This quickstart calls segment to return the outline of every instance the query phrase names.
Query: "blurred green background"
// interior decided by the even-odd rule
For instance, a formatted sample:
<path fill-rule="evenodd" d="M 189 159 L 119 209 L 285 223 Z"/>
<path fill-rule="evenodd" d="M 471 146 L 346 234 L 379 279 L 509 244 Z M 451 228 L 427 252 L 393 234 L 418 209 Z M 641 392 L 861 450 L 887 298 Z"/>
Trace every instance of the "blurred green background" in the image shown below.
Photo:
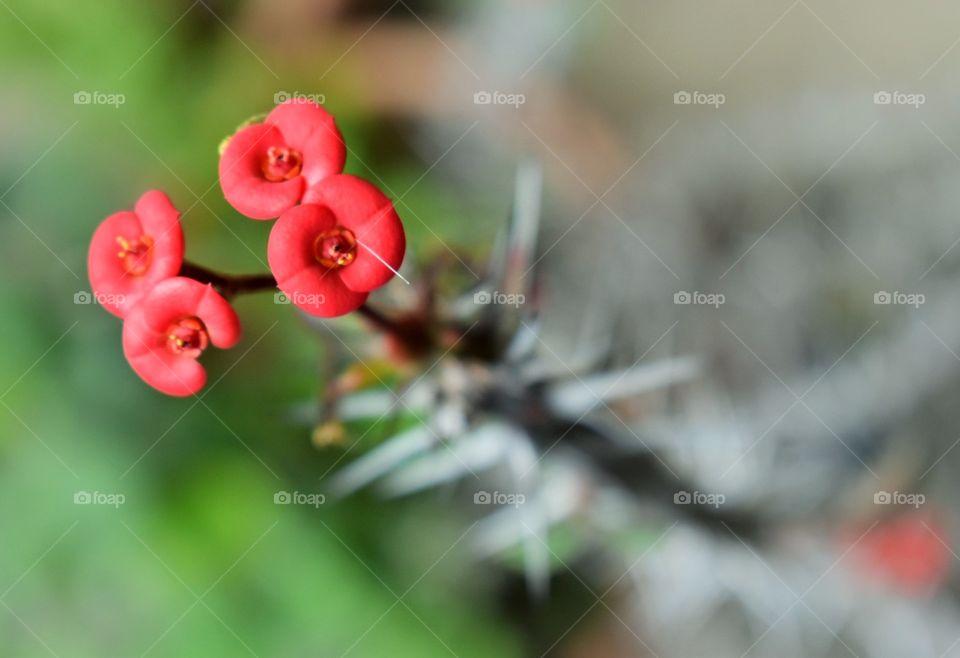
<path fill-rule="evenodd" d="M 425 499 L 398 505 L 361 497 L 319 507 L 274 505 L 275 491 L 321 492 L 319 477 L 340 457 L 342 449 L 319 450 L 310 445 L 310 426 L 292 422 L 287 410 L 318 395 L 324 343 L 286 307 L 276 307 L 268 293 L 238 300 L 246 337 L 234 351 L 206 355 L 212 385 L 201 401 L 164 398 L 138 380 L 123 360 L 119 321 L 95 305 L 74 304 L 74 294 L 88 290 L 85 263 L 87 241 L 100 219 L 131 205 L 146 188 L 164 189 L 182 211 L 189 259 L 228 272 L 263 272 L 269 223 L 245 220 L 226 205 L 216 182 L 217 144 L 248 116 L 268 111 L 278 90 L 324 94 L 353 151 L 346 168 L 402 192 L 418 180 L 426 168 L 397 137 L 396 124 L 383 121 L 355 93 L 356 73 L 348 57 L 320 83 L 320 74 L 335 58 L 310 37 L 289 44 L 283 35 L 250 35 L 238 19 L 243 3 L 1 1 L 0 24 L 3 111 L 0 171 L 0 245 L 5 275 L 0 283 L 0 518 L 0 656 L 328 656 L 507 656 L 519 654 L 517 635 L 500 620 L 491 599 L 493 584 L 459 573 L 456 543 L 464 529 L 447 506 Z M 434 231 L 452 244 L 481 243 L 491 200 L 456 198 L 425 178 L 405 198 L 410 212 L 431 222 L 407 221 L 412 259 L 429 252 Z M 121 506 L 73 504 L 76 492 L 123 494 Z M 124 95 L 122 105 L 75 104 L 78 91 Z M 282 11 L 268 3 L 258 5 L 260 12 Z"/>

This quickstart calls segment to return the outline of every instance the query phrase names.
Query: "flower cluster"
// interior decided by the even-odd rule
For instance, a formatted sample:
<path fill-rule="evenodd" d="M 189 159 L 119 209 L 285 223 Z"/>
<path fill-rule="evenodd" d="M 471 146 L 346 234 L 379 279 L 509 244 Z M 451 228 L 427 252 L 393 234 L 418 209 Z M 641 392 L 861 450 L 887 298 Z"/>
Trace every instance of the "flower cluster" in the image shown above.
<path fill-rule="evenodd" d="M 368 181 L 342 172 L 347 149 L 331 115 L 317 104 L 301 99 L 292 99 L 274 108 L 262 122 L 246 125 L 229 138 L 219 160 L 219 179 L 226 200 L 239 212 L 255 220 L 275 220 L 268 240 L 268 259 L 272 277 L 266 277 L 268 285 L 250 289 L 280 288 L 295 305 L 309 314 L 325 318 L 343 315 L 362 307 L 371 291 L 384 285 L 396 274 L 405 253 L 404 229 L 390 199 Z M 152 189 L 139 198 L 132 211 L 121 211 L 107 217 L 94 232 L 88 255 L 88 270 L 92 289 L 107 310 L 123 320 L 123 348 L 126 359 L 144 381 L 167 395 L 186 396 L 198 392 L 206 382 L 206 372 L 197 359 L 210 344 L 222 349 L 233 347 L 240 339 L 240 321 L 228 298 L 244 289 L 227 283 L 258 278 L 221 276 L 184 262 L 184 237 L 179 213 L 165 193 Z"/>

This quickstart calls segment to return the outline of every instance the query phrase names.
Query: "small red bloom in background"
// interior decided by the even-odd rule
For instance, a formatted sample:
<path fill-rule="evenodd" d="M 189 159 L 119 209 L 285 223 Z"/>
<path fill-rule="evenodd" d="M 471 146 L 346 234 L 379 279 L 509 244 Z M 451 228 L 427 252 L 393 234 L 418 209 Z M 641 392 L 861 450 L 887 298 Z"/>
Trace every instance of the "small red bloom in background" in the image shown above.
<path fill-rule="evenodd" d="M 108 216 L 94 232 L 88 254 L 88 270 L 92 291 L 103 307 L 122 319 L 137 301 L 157 283 L 178 273 L 182 265 L 184 253 L 184 238 L 179 219 L 180 214 L 165 194 L 156 189 L 143 194 L 137 202 L 133 211 L 121 211 Z"/>
<path fill-rule="evenodd" d="M 206 371 L 197 359 L 210 344 L 223 349 L 231 348 L 239 341 L 241 330 L 239 318 L 229 302 L 210 286 L 185 277 L 173 277 L 159 283 L 132 308 L 125 319 L 123 329 L 123 352 L 132 368 L 147 384 L 164 393 L 173 396 L 189 396 L 200 390 L 206 382 Z"/>
<path fill-rule="evenodd" d="M 303 205 L 290 209 L 281 215 L 271 232 L 268 244 L 268 261 L 279 288 L 299 307 L 310 314 L 322 317 L 334 317 L 353 311 L 364 303 L 369 292 L 387 283 L 394 275 L 402 262 L 405 250 L 405 239 L 403 227 L 390 199 L 370 183 L 351 175 L 333 175 L 305 193 Z"/>
<path fill-rule="evenodd" d="M 231 137 L 219 163 L 219 179 L 225 198 L 238 212 L 255 219 L 273 219 L 299 203 L 308 188 L 319 183 L 328 176 L 342 172 L 346 156 L 345 144 L 332 116 L 318 104 L 300 99 L 292 99 L 272 109 L 263 122 L 244 127 Z"/>
<path fill-rule="evenodd" d="M 943 583 L 949 575 L 952 557 L 948 534 L 944 526 L 934 515 L 920 512 L 909 511 L 880 522 L 862 538 L 863 528 L 845 534 L 845 544 L 857 542 L 854 546 L 855 554 L 859 560 L 858 566 L 871 578 L 909 594 L 916 595 L 928 593 Z"/>

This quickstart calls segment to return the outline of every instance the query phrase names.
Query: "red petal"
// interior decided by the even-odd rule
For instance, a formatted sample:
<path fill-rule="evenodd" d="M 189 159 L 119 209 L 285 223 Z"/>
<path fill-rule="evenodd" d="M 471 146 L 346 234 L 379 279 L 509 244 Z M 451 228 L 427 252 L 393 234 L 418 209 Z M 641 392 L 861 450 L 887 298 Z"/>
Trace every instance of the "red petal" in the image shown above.
<path fill-rule="evenodd" d="M 279 287 L 296 306 L 313 315 L 324 317 L 335 317 L 354 310 L 364 303 L 368 295 L 350 290 L 343 283 L 339 276 L 353 265 L 341 270 L 331 270 L 323 266 L 315 259 L 314 246 L 317 235 L 335 226 L 335 220 L 329 208 L 313 204 L 304 204 L 285 212 L 277 221 L 271 231 L 268 243 L 268 260 Z"/>
<path fill-rule="evenodd" d="M 178 212 L 163 193 L 158 191 L 149 191 L 141 197 L 136 206 L 137 212 L 122 211 L 111 215 L 98 226 L 92 238 L 88 254 L 88 272 L 93 293 L 101 305 L 110 312 L 122 318 L 144 293 L 151 289 L 156 283 L 177 274 L 181 266 L 184 252 L 184 240 Z M 127 273 L 118 254 L 121 248 L 117 241 L 118 236 L 131 240 L 135 240 L 146 234 L 154 240 L 149 266 L 145 274 L 137 275 Z"/>
<path fill-rule="evenodd" d="M 220 159 L 219 166 L 220 183 L 226 200 L 239 212 L 254 219 L 273 219 L 299 202 L 307 183 L 301 175 L 286 181 L 272 182 L 265 179 L 262 170 L 262 163 L 267 156 L 267 151 L 271 146 L 286 147 L 284 137 L 278 128 L 265 124 L 255 124 L 242 129 L 231 138 Z"/>
<path fill-rule="evenodd" d="M 266 118 L 265 123 L 279 127 L 287 144 L 301 152 L 303 157 L 302 174 L 307 180 L 309 185 L 315 184 L 330 175 L 340 173 L 345 163 L 346 150 L 342 135 L 336 126 L 333 116 L 323 108 L 312 102 L 301 99 L 292 99 L 274 108 Z"/>
<path fill-rule="evenodd" d="M 135 211 L 145 234 L 149 235 L 154 241 L 152 267 L 163 273 L 163 278 L 175 276 L 181 268 L 185 251 L 183 230 L 180 221 L 180 213 L 174 206 L 167 195 L 158 190 L 150 190 L 143 194 L 135 205 Z"/>
<path fill-rule="evenodd" d="M 353 291 L 346 287 L 337 272 L 318 265 L 304 270 L 278 283 L 278 287 L 284 292 L 293 304 L 309 314 L 325 318 L 341 316 L 356 310 L 366 301 L 369 293 Z"/>
<path fill-rule="evenodd" d="M 135 298 L 139 297 L 143 292 L 144 276 L 134 277 L 128 275 L 118 254 L 120 248 L 116 240 L 117 235 L 134 237 L 141 234 L 142 230 L 135 214 L 129 211 L 121 211 L 110 216 L 99 225 L 93 235 L 88 252 L 87 267 L 92 292 L 98 303 L 111 313 L 122 318 Z"/>
<path fill-rule="evenodd" d="M 135 319 L 156 334 L 166 337 L 166 332 L 170 325 L 185 317 L 196 316 L 201 300 L 207 291 L 207 286 L 187 277 L 174 277 L 158 284 L 142 299 L 142 303 L 138 305 L 136 314 L 130 313 L 129 322 Z M 147 345 L 143 349 L 152 349 L 152 345 Z"/>
<path fill-rule="evenodd" d="M 195 359 L 170 352 L 167 348 L 167 332 L 170 325 L 186 317 L 198 317 L 204 324 L 212 344 L 224 348 L 233 346 L 240 338 L 240 321 L 230 304 L 210 286 L 185 277 L 173 277 L 157 284 L 130 312 L 125 319 L 123 331 L 123 347 L 125 356 L 133 369 L 145 382 L 164 393 L 176 396 L 190 395 L 201 389 L 207 379 L 202 365 Z"/>
<path fill-rule="evenodd" d="M 134 210 L 146 232 L 156 235 L 161 234 L 178 223 L 180 214 L 166 194 L 158 190 L 149 190 L 142 195 L 135 204 Z"/>
<path fill-rule="evenodd" d="M 241 324 L 237 315 L 231 304 L 211 286 L 207 285 L 196 309 L 196 316 L 201 319 L 206 327 L 210 341 L 213 345 L 221 349 L 228 349 L 236 345 L 241 336 Z"/>
<path fill-rule="evenodd" d="M 132 369 L 150 386 L 167 395 L 178 397 L 190 396 L 202 389 L 206 382 L 206 372 L 203 366 L 195 359 L 180 357 L 164 349 L 158 349 L 133 357 L 127 357 Z M 127 330 L 124 334 L 126 346 Z"/>
<path fill-rule="evenodd" d="M 352 289 L 365 292 L 373 290 L 388 282 L 402 263 L 405 250 L 405 237 L 402 223 L 391 202 L 377 187 L 362 179 L 349 175 L 338 175 L 329 177 L 318 185 L 308 189 L 302 202 L 324 204 L 333 211 L 337 223 L 353 231 L 359 243 L 355 261 L 339 271 L 343 282 Z"/>
<path fill-rule="evenodd" d="M 315 256 L 314 243 L 319 234 L 336 226 L 336 221 L 331 211 L 323 206 L 312 204 L 305 204 L 293 208 L 282 214 L 272 228 L 268 243 L 268 261 L 274 277 L 279 281 L 286 279 L 309 267 L 320 267 Z"/>

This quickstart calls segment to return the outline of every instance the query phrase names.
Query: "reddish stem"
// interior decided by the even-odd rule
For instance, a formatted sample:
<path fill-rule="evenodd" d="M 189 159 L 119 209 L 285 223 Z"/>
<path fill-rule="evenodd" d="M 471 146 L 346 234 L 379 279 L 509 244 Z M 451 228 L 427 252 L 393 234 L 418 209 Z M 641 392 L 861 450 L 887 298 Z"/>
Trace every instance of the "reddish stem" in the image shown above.
<path fill-rule="evenodd" d="M 357 312 L 363 316 L 372 324 L 377 328 L 392 332 L 397 332 L 397 323 L 388 318 L 380 312 L 367 304 L 364 304 L 357 309 Z"/>
<path fill-rule="evenodd" d="M 277 283 L 272 274 L 236 275 L 224 274 L 184 260 L 179 275 L 189 277 L 204 283 L 212 284 L 225 298 L 229 299 L 236 295 L 267 290 L 278 290 Z M 379 330 L 393 334 L 402 340 L 408 340 L 409 329 L 403 327 L 394 320 L 368 305 L 364 304 L 356 310 L 375 327 Z"/>
<path fill-rule="evenodd" d="M 277 282 L 271 274 L 249 275 L 230 275 L 217 272 L 196 264 L 184 261 L 179 274 L 206 283 L 212 284 L 222 295 L 228 299 L 238 294 L 277 289 Z"/>

